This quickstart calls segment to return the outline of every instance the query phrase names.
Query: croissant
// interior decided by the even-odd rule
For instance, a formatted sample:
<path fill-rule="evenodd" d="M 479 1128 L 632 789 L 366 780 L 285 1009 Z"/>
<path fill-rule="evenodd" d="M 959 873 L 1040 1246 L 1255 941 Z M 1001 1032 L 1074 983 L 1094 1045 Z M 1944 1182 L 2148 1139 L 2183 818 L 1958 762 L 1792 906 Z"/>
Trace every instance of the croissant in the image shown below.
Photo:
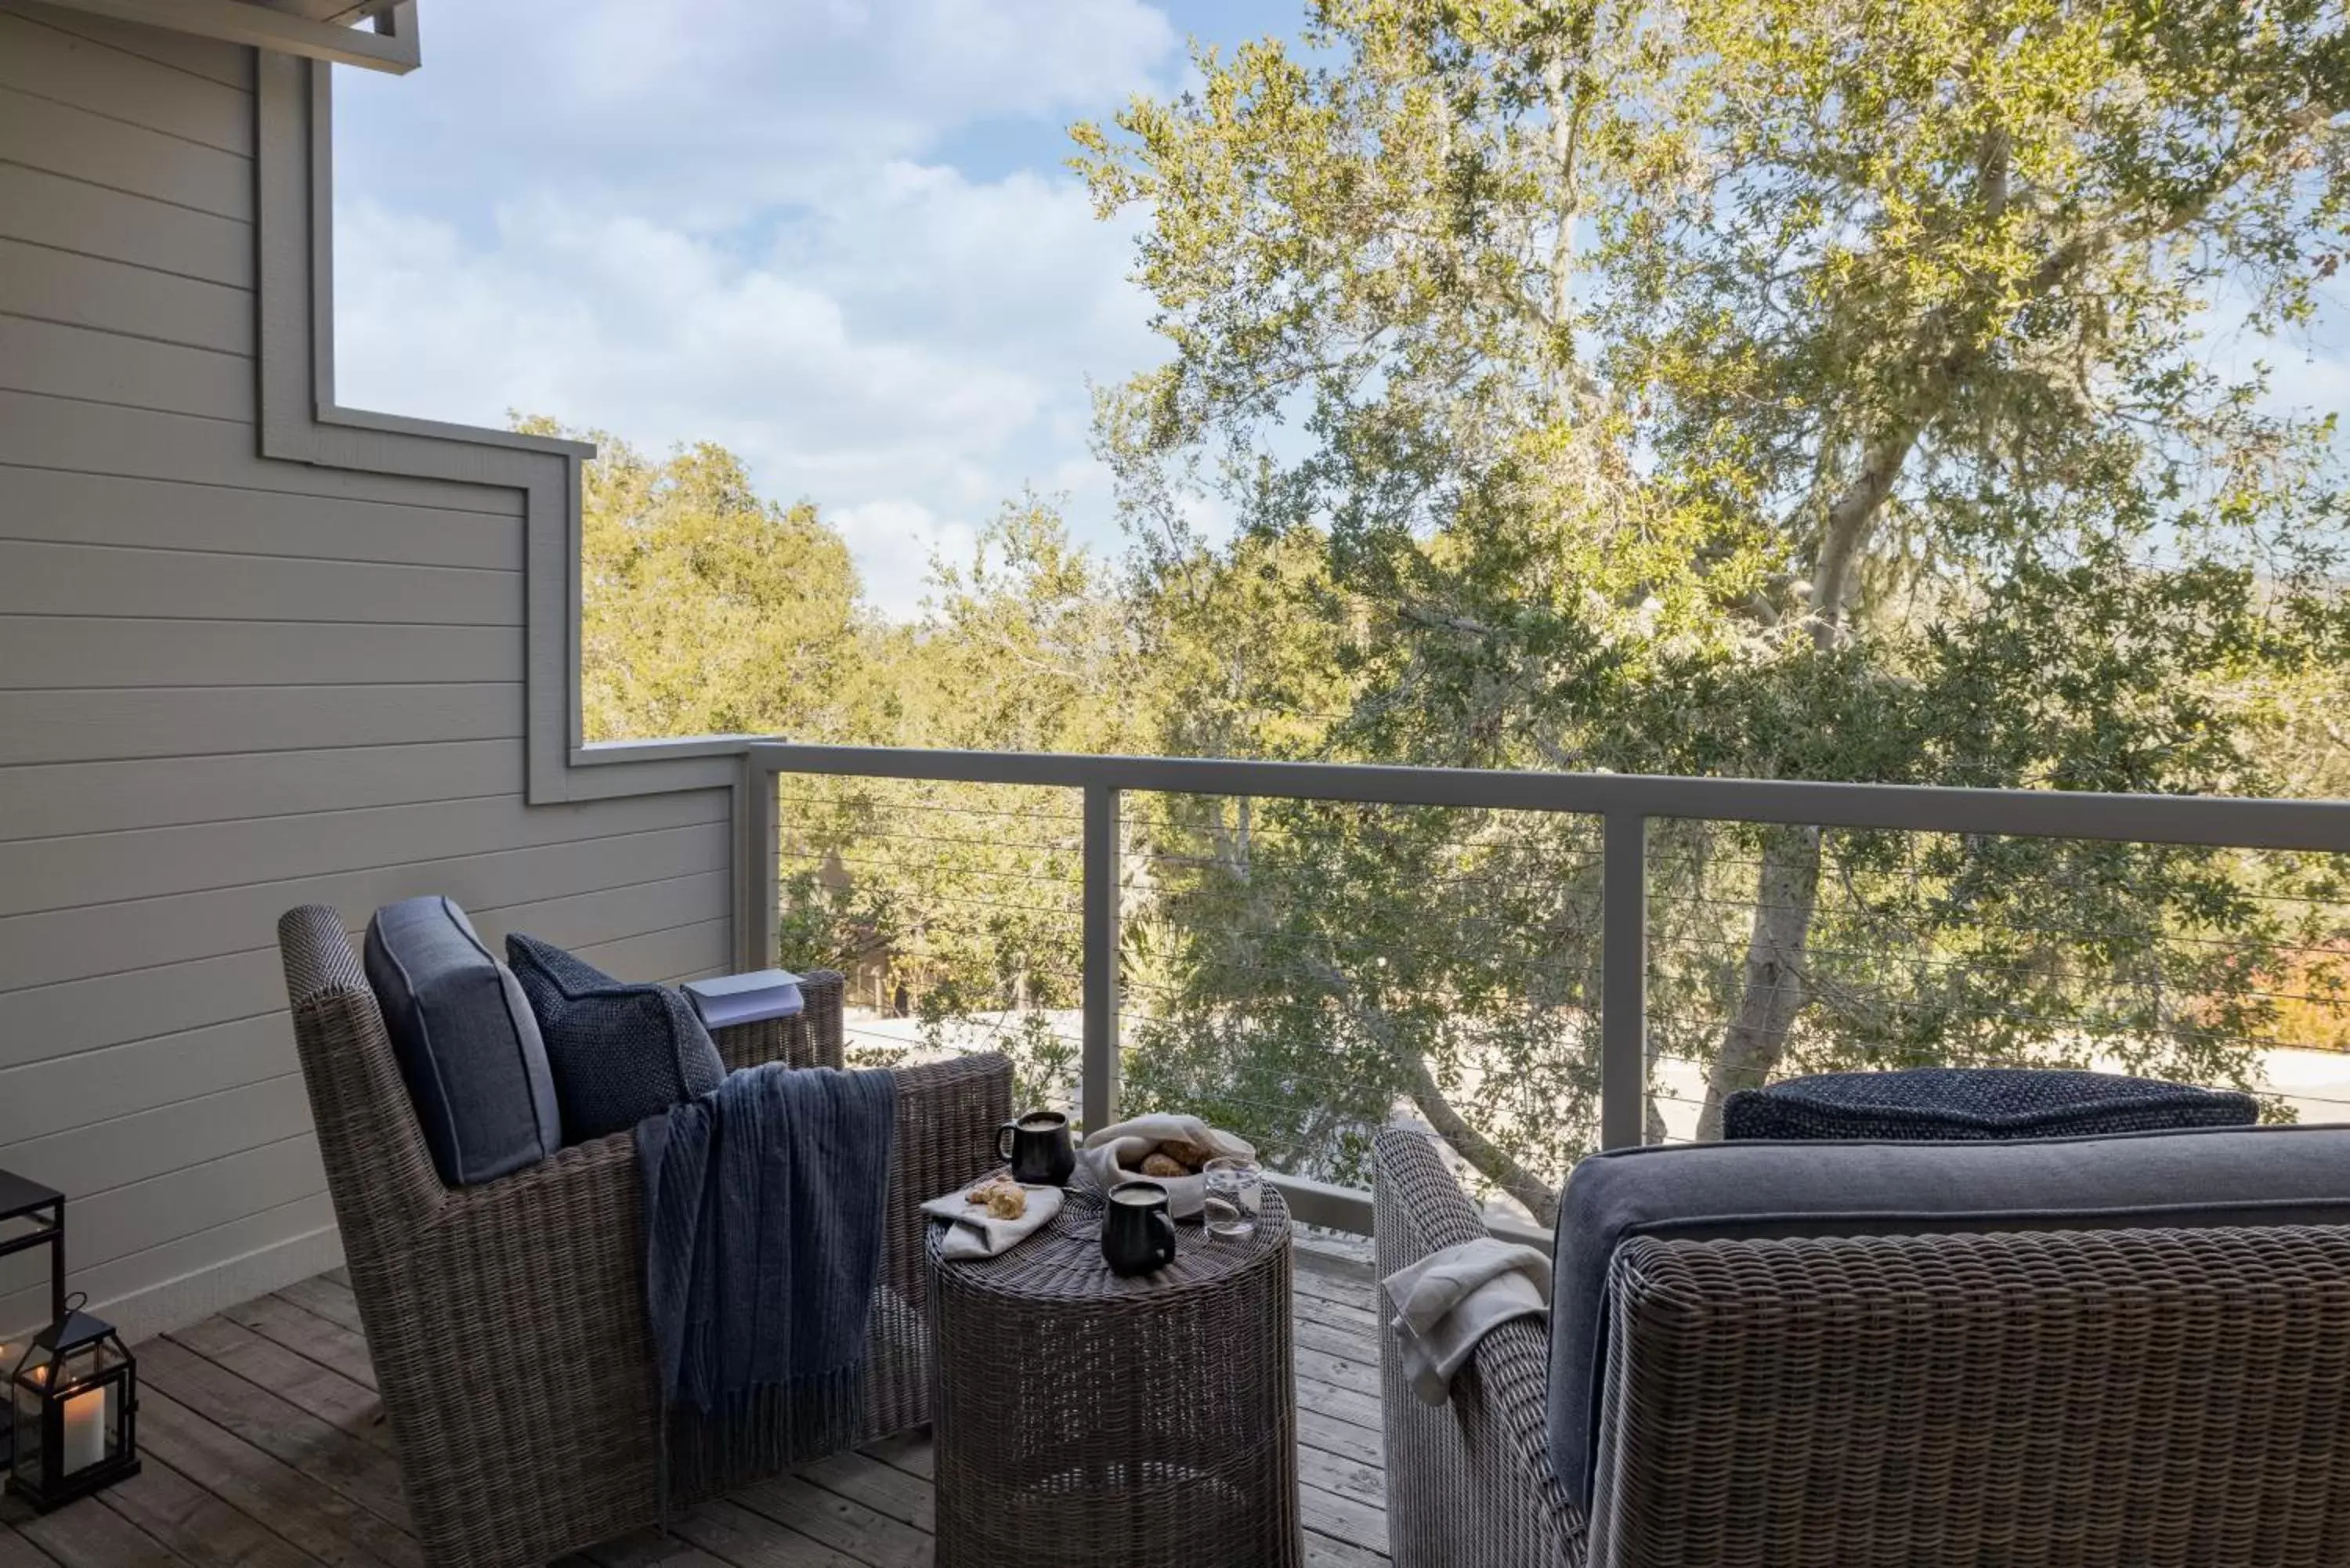
<path fill-rule="evenodd" d="M 1027 1201 L 1025 1191 L 1018 1183 L 998 1176 L 965 1192 L 965 1200 L 969 1203 L 984 1205 L 994 1218 L 1005 1220 L 1018 1219 L 1024 1216 Z"/>
<path fill-rule="evenodd" d="M 1207 1147 L 1186 1140 L 1162 1140 L 1158 1150 L 1182 1166 L 1186 1174 L 1195 1174 L 1203 1168 L 1208 1160 L 1214 1157 L 1214 1151 Z"/>

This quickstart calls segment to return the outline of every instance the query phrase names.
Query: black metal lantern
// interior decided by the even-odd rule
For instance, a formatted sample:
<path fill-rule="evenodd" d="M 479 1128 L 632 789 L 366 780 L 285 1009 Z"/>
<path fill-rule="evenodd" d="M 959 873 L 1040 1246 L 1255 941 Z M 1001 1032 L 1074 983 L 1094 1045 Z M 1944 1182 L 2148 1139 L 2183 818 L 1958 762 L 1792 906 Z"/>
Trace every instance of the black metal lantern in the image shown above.
<path fill-rule="evenodd" d="M 60 1191 L 0 1169 L 0 1258 L 43 1246 L 48 1251 L 51 1293 L 51 1321 L 60 1321 L 67 1315 L 63 1249 L 65 1198 Z M 5 1481 L 13 1468 L 11 1461 L 14 1429 L 13 1407 L 0 1406 L 0 1490 L 6 1490 Z M 0 1345 L 0 1375 L 7 1372 L 14 1364 L 6 1355 L 7 1347 Z"/>
<path fill-rule="evenodd" d="M 139 1472 L 135 1438 L 137 1395 L 135 1360 L 111 1325 L 78 1309 L 78 1296 L 61 1319 L 36 1335 L 10 1376 L 10 1397 L 14 1448 L 8 1480 L 11 1488 L 43 1513 Z"/>

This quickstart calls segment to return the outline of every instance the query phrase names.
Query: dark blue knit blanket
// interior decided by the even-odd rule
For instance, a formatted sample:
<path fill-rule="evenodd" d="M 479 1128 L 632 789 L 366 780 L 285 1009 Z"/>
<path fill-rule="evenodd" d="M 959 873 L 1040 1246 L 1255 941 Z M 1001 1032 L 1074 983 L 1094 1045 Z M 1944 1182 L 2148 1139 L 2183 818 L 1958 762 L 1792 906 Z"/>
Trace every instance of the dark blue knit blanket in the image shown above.
<path fill-rule="evenodd" d="M 656 1346 L 671 1470 L 678 1488 L 702 1490 L 845 1449 L 858 1434 L 868 1313 L 879 1267 L 894 1128 L 895 1077 L 886 1071 L 792 1070 L 777 1064 L 733 1072 L 715 1089 L 639 1123 L 634 1135 L 645 1186 L 649 1314 Z"/>

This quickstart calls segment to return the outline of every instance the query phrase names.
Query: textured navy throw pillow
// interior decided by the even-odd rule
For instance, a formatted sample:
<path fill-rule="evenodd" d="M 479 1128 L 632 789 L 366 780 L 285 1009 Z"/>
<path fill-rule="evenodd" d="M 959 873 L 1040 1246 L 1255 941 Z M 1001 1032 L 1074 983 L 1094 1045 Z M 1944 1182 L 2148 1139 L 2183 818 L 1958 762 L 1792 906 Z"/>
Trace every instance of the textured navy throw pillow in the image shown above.
<path fill-rule="evenodd" d="M 1724 1104 L 1723 1136 L 1727 1139 L 1986 1140 L 2084 1136 L 2255 1124 L 2258 1106 L 2251 1095 L 2089 1071 L 2017 1068 L 1921 1068 L 1812 1075 L 1731 1095 Z"/>
<path fill-rule="evenodd" d="M 713 1042 L 684 996 L 674 989 L 654 984 L 621 982 L 563 950 L 518 933 L 505 939 L 508 960 L 536 1017 L 567 1135 L 577 1141 L 631 1128 L 644 1117 L 718 1086 L 726 1069 Z"/>

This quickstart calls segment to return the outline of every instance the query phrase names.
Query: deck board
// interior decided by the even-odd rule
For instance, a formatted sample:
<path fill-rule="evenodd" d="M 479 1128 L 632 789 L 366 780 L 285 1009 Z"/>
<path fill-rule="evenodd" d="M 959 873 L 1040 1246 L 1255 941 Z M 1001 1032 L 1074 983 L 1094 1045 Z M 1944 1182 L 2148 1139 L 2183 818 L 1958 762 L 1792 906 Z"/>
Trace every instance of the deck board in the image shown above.
<path fill-rule="evenodd" d="M 0 1568 L 57 1568 L 55 1561 L 25 1538 L 16 1532 L 12 1526 L 0 1522 Z"/>
<path fill-rule="evenodd" d="M 223 1316 L 256 1334 L 320 1365 L 370 1390 L 376 1386 L 375 1375 L 363 1336 L 281 1297 L 269 1296 L 229 1309 Z"/>
<path fill-rule="evenodd" d="M 337 1269 L 137 1348 L 145 1382 L 140 1432 L 148 1464 L 140 1477 L 42 1519 L 11 1500 L 0 1500 L 0 1568 L 421 1568 L 347 1272 Z M 927 1568 L 932 1559 L 934 1453 L 927 1433 L 896 1437 L 747 1488 L 690 1512 L 667 1538 L 650 1531 L 566 1558 L 556 1568 Z M 1374 1286 L 1362 1265 L 1301 1251 L 1295 1272 L 1301 1511 L 1309 1568 L 1379 1568 L 1388 1562 Z"/>
<path fill-rule="evenodd" d="M 42 1518 L 25 1521 L 16 1527 L 26 1537 L 55 1557 L 64 1568 L 182 1568 L 186 1562 L 104 1504 L 94 1501 L 67 1508 Z"/>
<path fill-rule="evenodd" d="M 422 1568 L 422 1558 L 411 1536 L 389 1525 L 317 1480 L 151 1387 L 142 1391 L 140 1413 L 140 1445 L 248 1517 L 320 1561 L 353 1568 Z"/>
<path fill-rule="evenodd" d="M 209 1319 L 171 1336 L 178 1345 L 275 1394 L 294 1406 L 359 1439 L 393 1452 L 392 1439 L 374 1387 L 343 1376 L 340 1373 L 224 1317 Z"/>
<path fill-rule="evenodd" d="M 106 1505 L 196 1568 L 318 1568 L 317 1558 L 291 1545 L 150 1454 L 143 1460 L 140 1474 L 120 1482 L 103 1495 Z"/>

